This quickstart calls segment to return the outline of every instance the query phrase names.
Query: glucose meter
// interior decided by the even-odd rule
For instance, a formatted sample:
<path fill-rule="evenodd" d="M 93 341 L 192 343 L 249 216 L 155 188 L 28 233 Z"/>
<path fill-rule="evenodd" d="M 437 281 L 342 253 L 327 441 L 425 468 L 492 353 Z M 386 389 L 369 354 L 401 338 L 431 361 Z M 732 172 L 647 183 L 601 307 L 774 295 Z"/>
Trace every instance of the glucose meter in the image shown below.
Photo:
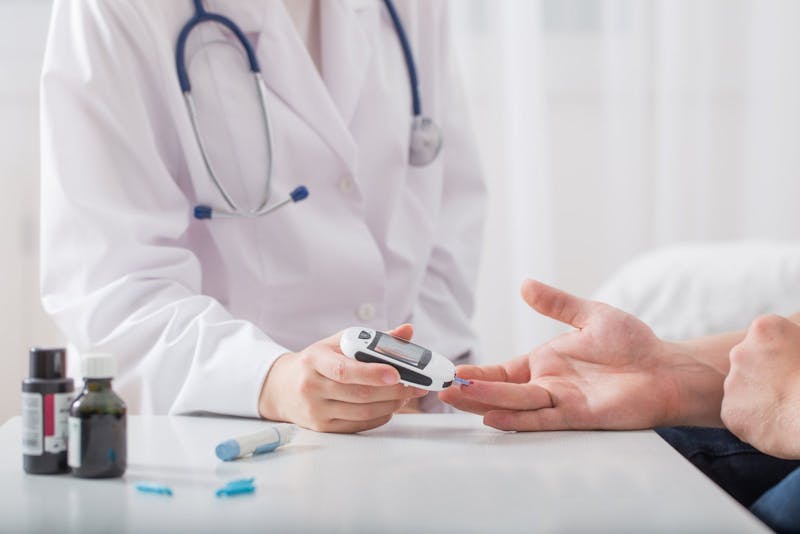
<path fill-rule="evenodd" d="M 465 383 L 455 376 L 455 366 L 450 360 L 426 348 L 382 332 L 360 327 L 351 327 L 344 331 L 340 340 L 341 350 L 346 356 L 365 363 L 380 363 L 390 365 L 399 371 L 401 383 L 430 391 L 440 391 L 450 386 L 454 381 Z"/>

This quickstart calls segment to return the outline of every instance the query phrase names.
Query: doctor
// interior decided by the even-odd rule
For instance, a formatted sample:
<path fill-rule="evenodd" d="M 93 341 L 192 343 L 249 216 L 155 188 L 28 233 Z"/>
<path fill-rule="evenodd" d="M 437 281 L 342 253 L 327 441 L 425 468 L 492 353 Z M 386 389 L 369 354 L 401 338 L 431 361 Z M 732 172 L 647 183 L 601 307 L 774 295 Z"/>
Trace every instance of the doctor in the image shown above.
<path fill-rule="evenodd" d="M 117 387 L 135 412 L 180 414 L 206 412 L 285 420 L 321 431 L 353 432 L 379 426 L 420 391 L 400 386 L 394 369 L 348 360 L 338 352 L 336 332 L 357 323 L 383 330 L 411 321 L 416 327 L 415 339 L 456 360 L 472 352 L 476 340 L 470 325 L 483 214 L 484 189 L 463 98 L 450 55 L 445 2 L 436 1 L 252 0 L 55 0 L 42 77 L 42 289 L 44 306 L 78 351 L 109 351 L 120 359 Z M 265 213 L 285 200 L 303 198 L 303 185 L 309 198 Z M 412 328 L 404 324 L 393 333 L 410 338 Z M 444 142 L 438 151 L 437 127 Z"/>

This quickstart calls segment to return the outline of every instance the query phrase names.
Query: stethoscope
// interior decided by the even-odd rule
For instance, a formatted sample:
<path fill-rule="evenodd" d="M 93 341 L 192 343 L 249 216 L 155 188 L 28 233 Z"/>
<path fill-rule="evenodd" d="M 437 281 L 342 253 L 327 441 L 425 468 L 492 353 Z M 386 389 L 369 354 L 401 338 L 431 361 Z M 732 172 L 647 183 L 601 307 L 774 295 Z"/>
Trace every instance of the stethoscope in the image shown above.
<path fill-rule="evenodd" d="M 210 219 L 214 217 L 259 217 L 270 213 L 292 202 L 300 202 L 308 196 L 308 189 L 302 185 L 295 188 L 285 200 L 268 207 L 274 164 L 273 134 L 266 103 L 267 91 L 253 46 L 238 25 L 225 16 L 207 11 L 200 0 L 193 0 L 195 13 L 180 31 L 176 47 L 176 62 L 177 74 L 195 136 L 207 171 L 213 184 L 225 201 L 226 209 L 213 208 L 208 205 L 195 205 L 194 217 L 198 219 Z M 191 92 L 191 85 L 185 63 L 185 47 L 189 35 L 194 28 L 203 22 L 213 22 L 223 25 L 233 33 L 245 51 L 257 90 L 267 139 L 267 175 L 262 199 L 257 208 L 244 211 L 238 206 L 219 179 L 213 168 L 200 132 L 196 109 Z M 412 101 L 412 118 L 409 149 L 409 163 L 413 166 L 426 166 L 437 158 L 443 143 L 441 130 L 432 119 L 423 115 L 417 73 L 412 52 L 406 33 L 392 0 L 383 0 L 401 45 L 409 77 Z"/>

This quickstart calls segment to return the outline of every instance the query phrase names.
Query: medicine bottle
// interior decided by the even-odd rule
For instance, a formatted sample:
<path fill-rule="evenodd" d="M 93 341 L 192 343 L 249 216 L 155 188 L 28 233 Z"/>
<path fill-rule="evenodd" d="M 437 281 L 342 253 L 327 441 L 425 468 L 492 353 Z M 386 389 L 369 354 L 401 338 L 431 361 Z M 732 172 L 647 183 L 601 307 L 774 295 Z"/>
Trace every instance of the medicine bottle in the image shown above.
<path fill-rule="evenodd" d="M 68 417 L 74 389 L 73 380 L 66 377 L 66 351 L 62 348 L 45 349 L 34 348 L 29 351 L 29 378 L 22 380 L 22 436 L 23 466 L 25 471 L 32 474 L 50 474 L 68 472 L 67 455 Z"/>
<path fill-rule="evenodd" d="M 69 429 L 68 462 L 75 476 L 87 478 L 108 478 L 121 476 L 125 471 L 127 462 L 126 407 L 124 403 L 111 388 L 111 383 L 116 371 L 116 362 L 111 354 L 87 354 L 82 357 L 81 365 L 84 382 L 83 389 L 71 405 L 69 415 Z"/>

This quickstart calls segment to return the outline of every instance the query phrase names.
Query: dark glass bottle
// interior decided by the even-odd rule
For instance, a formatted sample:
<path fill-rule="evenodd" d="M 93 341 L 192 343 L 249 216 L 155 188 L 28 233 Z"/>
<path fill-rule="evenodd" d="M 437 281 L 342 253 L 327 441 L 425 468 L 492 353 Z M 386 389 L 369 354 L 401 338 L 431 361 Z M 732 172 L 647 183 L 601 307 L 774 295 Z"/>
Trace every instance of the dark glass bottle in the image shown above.
<path fill-rule="evenodd" d="M 86 478 L 107 478 L 123 476 L 127 463 L 126 404 L 112 391 L 111 382 L 115 372 L 115 363 L 113 357 L 107 354 L 87 354 L 82 360 L 84 383 L 83 389 L 71 405 L 69 423 L 69 464 L 75 476 Z"/>
<path fill-rule="evenodd" d="M 62 348 L 49 349 L 33 348 L 29 354 L 29 378 L 22 381 L 22 435 L 23 465 L 25 472 L 33 474 L 50 474 L 68 472 L 67 457 L 68 413 L 74 390 L 73 380 L 66 377 L 66 351 Z"/>

